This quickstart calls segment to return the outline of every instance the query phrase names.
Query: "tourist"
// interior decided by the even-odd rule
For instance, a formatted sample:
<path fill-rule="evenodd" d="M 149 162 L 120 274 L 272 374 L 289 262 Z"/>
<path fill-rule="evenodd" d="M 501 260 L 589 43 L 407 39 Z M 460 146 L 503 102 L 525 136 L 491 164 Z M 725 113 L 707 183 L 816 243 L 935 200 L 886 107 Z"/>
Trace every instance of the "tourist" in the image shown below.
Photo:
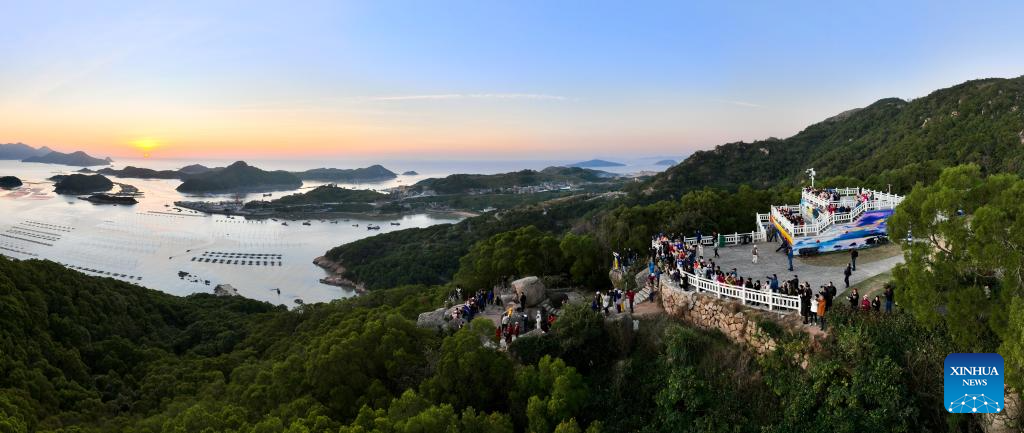
<path fill-rule="evenodd" d="M 803 324 L 807 325 L 810 319 L 811 311 L 810 301 L 811 302 L 809 291 L 805 291 L 801 289 L 799 293 L 801 304 L 801 314 L 803 318 Z"/>
<path fill-rule="evenodd" d="M 879 298 L 880 297 L 876 295 L 873 299 L 871 303 L 871 308 L 874 312 L 878 312 L 880 311 L 881 303 Z"/>
<path fill-rule="evenodd" d="M 826 325 L 826 313 L 828 310 L 827 303 L 828 305 L 828 298 L 827 291 L 823 291 L 823 293 L 818 295 L 817 313 L 819 322 L 819 326 L 821 331 L 825 331 Z"/>
<path fill-rule="evenodd" d="M 758 263 L 758 246 L 755 244 L 752 249 L 752 261 L 753 265 Z"/>
<path fill-rule="evenodd" d="M 851 258 L 851 265 L 852 271 L 856 271 L 856 261 L 859 254 L 858 250 L 856 248 L 852 249 L 850 254 Z"/>
<path fill-rule="evenodd" d="M 894 288 L 890 285 L 886 285 L 884 294 L 885 300 L 885 313 L 891 313 L 893 305 L 894 297 Z"/>
<path fill-rule="evenodd" d="M 612 304 L 612 298 L 610 294 L 602 294 L 603 307 L 605 316 L 608 316 L 610 308 L 611 308 Z"/>
<path fill-rule="evenodd" d="M 850 288 L 850 284 L 849 279 L 852 274 L 852 270 L 850 265 L 848 264 L 844 271 L 844 280 L 846 288 Z"/>
<path fill-rule="evenodd" d="M 863 295 L 861 303 L 861 310 L 865 312 L 870 311 L 871 307 L 871 303 L 867 295 Z"/>
<path fill-rule="evenodd" d="M 853 288 L 850 295 L 848 296 L 848 300 L 851 308 L 855 311 L 857 310 L 858 303 L 860 299 L 857 288 Z"/>
<path fill-rule="evenodd" d="M 794 254 L 793 249 L 791 246 L 787 245 L 786 250 L 789 268 L 788 269 L 789 271 L 793 271 L 793 258 Z"/>
<path fill-rule="evenodd" d="M 636 294 L 632 289 L 628 289 L 626 293 L 626 298 L 627 296 L 629 306 L 629 310 L 631 314 L 634 312 L 634 302 L 635 294 Z"/>

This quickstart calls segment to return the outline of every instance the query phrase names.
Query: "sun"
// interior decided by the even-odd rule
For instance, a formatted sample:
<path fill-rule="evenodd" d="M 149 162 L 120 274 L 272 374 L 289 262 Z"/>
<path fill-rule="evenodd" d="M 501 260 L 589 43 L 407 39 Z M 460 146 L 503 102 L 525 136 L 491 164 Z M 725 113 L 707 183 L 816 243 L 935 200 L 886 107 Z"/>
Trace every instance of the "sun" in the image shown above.
<path fill-rule="evenodd" d="M 151 156 L 151 152 L 161 145 L 161 144 L 158 140 L 150 138 L 141 138 L 143 139 L 138 139 L 131 142 L 132 146 L 142 152 L 144 158 L 148 158 Z"/>

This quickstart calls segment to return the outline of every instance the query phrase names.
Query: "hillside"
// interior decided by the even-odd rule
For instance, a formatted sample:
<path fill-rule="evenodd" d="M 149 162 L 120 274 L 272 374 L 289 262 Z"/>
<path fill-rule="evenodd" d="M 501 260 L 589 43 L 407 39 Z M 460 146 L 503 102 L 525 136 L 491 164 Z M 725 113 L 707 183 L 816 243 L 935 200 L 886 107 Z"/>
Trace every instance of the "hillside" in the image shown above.
<path fill-rule="evenodd" d="M 650 199 L 664 198 L 707 186 L 733 188 L 744 183 L 759 187 L 767 187 L 783 181 L 794 184 L 801 180 L 805 169 L 814 167 L 820 180 L 836 176 L 854 176 L 879 189 L 891 184 L 894 190 L 906 192 L 917 179 L 934 179 L 941 167 L 974 162 L 987 172 L 1024 173 L 1024 76 L 1011 79 L 982 79 L 935 91 L 924 97 L 909 101 L 893 98 L 883 99 L 861 109 L 850 110 L 810 126 L 790 138 L 723 144 L 711 150 L 696 152 L 684 161 L 668 169 L 641 186 Z"/>
<path fill-rule="evenodd" d="M 570 183 L 574 184 L 607 181 L 615 176 L 610 173 L 591 169 L 571 167 L 549 167 L 540 171 L 532 170 L 523 170 L 515 172 L 487 175 L 479 174 L 456 174 L 441 178 L 434 178 L 426 179 L 416 183 L 413 188 L 418 191 L 432 191 L 438 194 L 456 194 L 474 192 L 491 192 L 498 190 L 516 187 L 526 187 L 557 183 L 563 184 Z"/>
<path fill-rule="evenodd" d="M 104 168 L 96 171 L 97 173 L 125 178 L 158 179 L 181 179 L 188 175 L 180 171 L 168 170 L 156 170 L 145 168 L 131 166 L 127 166 L 122 169 Z"/>
<path fill-rule="evenodd" d="M 293 174 L 285 171 L 265 171 L 249 165 L 242 161 L 238 161 L 224 168 L 189 176 L 182 184 L 177 187 L 177 191 L 189 193 L 220 193 L 249 191 L 256 192 L 299 188 L 303 182 Z"/>
<path fill-rule="evenodd" d="M 394 179 L 398 176 L 393 172 L 380 165 L 373 165 L 365 168 L 349 169 L 325 168 L 312 169 L 301 172 L 293 173 L 303 180 L 312 180 L 332 182 L 354 183 L 369 182 L 379 182 Z"/>
<path fill-rule="evenodd" d="M 109 165 L 112 161 L 110 158 L 100 159 L 91 156 L 82 151 L 78 151 L 71 153 L 65 153 L 53 151 L 43 155 L 30 157 L 23 159 L 23 162 L 45 163 L 86 167 L 90 166 Z"/>
<path fill-rule="evenodd" d="M 14 188 L 19 187 L 23 184 L 21 180 L 14 176 L 2 176 L 0 179 L 0 188 Z"/>
<path fill-rule="evenodd" d="M 109 191 L 113 187 L 113 183 L 109 179 L 102 175 L 98 174 L 91 175 L 79 174 L 72 174 L 59 178 L 55 184 L 55 192 L 62 194 L 79 194 Z"/>
<path fill-rule="evenodd" d="M 53 151 L 46 147 L 35 148 L 23 143 L 10 143 L 8 144 L 0 144 L 0 160 L 22 160 L 27 158 L 45 155 Z"/>

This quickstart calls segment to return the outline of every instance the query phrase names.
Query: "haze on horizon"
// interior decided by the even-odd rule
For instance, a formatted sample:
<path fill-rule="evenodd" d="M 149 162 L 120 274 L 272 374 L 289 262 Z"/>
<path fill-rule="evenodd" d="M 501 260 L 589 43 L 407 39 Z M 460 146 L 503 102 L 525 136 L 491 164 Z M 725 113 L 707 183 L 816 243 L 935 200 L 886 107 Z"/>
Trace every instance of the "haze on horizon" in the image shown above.
<path fill-rule="evenodd" d="M 0 51 L 6 61 L 0 71 L 0 140 L 121 157 L 187 158 L 192 157 L 369 157 L 584 158 L 619 155 L 681 155 L 730 141 L 789 136 L 825 117 L 887 97 L 914 98 L 970 79 L 1024 75 L 1024 57 L 1017 37 L 1024 4 L 1017 2 L 828 2 L 693 2 L 423 2 L 403 1 L 319 2 L 63 2 L 3 2 L 4 30 Z"/>

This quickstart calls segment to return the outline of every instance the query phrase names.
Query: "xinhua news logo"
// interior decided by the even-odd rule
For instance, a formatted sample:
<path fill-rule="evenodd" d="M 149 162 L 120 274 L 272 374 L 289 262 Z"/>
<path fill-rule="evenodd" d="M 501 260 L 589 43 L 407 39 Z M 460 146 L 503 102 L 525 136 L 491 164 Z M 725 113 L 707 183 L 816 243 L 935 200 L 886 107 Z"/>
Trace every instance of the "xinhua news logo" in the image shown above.
<path fill-rule="evenodd" d="M 947 356 L 944 362 L 944 395 L 946 410 L 951 413 L 993 413 L 1002 412 L 1004 405 L 1004 361 L 1001 355 L 993 353 L 955 353 Z"/>

